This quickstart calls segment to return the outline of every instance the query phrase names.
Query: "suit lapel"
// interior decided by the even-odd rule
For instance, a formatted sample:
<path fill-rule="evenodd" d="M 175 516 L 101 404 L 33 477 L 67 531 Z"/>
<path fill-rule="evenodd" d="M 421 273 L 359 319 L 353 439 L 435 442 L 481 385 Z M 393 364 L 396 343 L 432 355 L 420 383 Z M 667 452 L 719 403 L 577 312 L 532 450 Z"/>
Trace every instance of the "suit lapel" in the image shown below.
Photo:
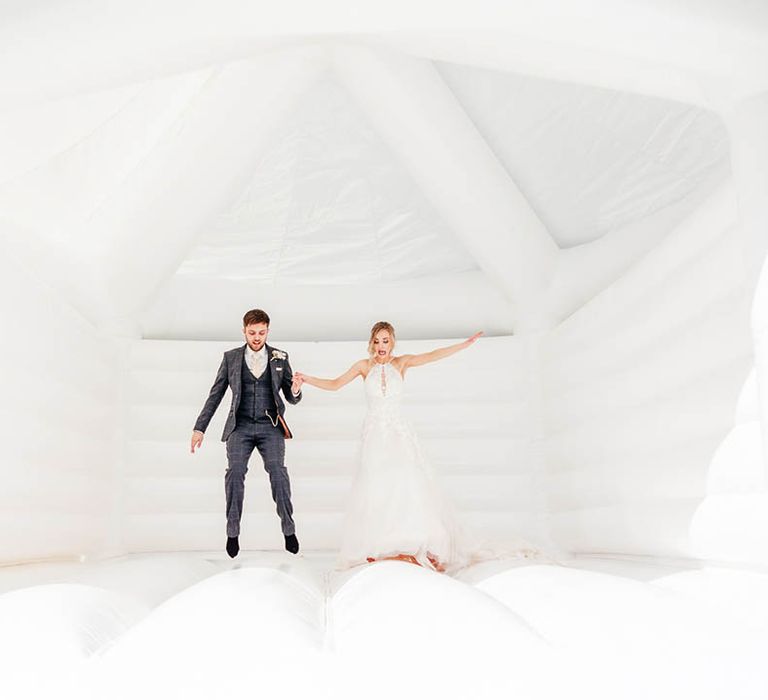
<path fill-rule="evenodd" d="M 275 364 L 271 360 L 272 350 L 271 346 L 270 346 L 265 343 L 265 348 L 267 355 L 267 363 L 270 373 L 273 390 L 276 396 L 277 395 L 279 388 L 280 381 L 275 368 Z"/>
<path fill-rule="evenodd" d="M 237 396 L 237 400 L 238 406 L 241 392 L 242 370 L 244 359 L 246 345 L 244 344 L 237 352 L 237 360 L 233 369 L 233 376 L 229 379 L 232 386 L 234 395 Z"/>

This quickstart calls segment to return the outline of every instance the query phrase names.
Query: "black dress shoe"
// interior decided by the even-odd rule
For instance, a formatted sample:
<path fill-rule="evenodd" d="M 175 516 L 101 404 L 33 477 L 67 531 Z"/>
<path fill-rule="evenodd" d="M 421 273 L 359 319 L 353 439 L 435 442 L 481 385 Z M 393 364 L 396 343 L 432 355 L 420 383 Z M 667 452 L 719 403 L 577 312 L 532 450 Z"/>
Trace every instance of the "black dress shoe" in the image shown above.
<path fill-rule="evenodd" d="M 228 537 L 227 539 L 226 550 L 230 557 L 232 558 L 236 557 L 239 552 L 239 543 L 237 535 L 236 537 Z"/>
<path fill-rule="evenodd" d="M 290 552 L 296 554 L 299 550 L 299 544 L 298 540 L 294 534 L 285 536 L 285 549 Z"/>

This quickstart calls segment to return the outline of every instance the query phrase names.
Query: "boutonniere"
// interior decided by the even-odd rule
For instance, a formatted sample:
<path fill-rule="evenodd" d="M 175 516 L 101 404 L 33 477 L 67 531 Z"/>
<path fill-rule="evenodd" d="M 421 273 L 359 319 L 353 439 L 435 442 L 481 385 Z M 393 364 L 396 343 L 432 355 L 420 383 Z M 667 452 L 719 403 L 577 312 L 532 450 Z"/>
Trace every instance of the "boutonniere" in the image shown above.
<path fill-rule="evenodd" d="M 278 350 L 272 350 L 272 355 L 271 360 L 274 360 L 279 359 L 284 360 L 286 357 L 286 353 L 282 351 Z"/>

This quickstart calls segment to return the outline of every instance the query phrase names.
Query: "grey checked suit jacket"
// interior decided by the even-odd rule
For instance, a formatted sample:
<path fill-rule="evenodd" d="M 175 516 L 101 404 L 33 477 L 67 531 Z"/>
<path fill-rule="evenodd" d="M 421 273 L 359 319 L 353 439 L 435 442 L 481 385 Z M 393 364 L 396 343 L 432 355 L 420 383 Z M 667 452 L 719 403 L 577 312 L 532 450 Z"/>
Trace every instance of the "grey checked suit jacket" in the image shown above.
<path fill-rule="evenodd" d="M 246 344 L 242 346 L 226 351 L 207 399 L 195 423 L 194 430 L 205 432 L 228 387 L 232 389 L 232 400 L 230 410 L 224 428 L 221 440 L 225 442 L 236 427 L 236 416 L 241 396 L 242 366 Z M 285 405 L 279 394 L 281 388 L 286 401 L 295 405 L 303 398 L 301 393 L 294 397 L 291 390 L 293 375 L 286 352 L 265 344 L 268 360 L 268 369 L 271 374 L 272 389 L 279 420 L 286 438 L 293 437 L 284 419 Z M 284 359 L 273 355 L 273 351 L 285 355 Z"/>

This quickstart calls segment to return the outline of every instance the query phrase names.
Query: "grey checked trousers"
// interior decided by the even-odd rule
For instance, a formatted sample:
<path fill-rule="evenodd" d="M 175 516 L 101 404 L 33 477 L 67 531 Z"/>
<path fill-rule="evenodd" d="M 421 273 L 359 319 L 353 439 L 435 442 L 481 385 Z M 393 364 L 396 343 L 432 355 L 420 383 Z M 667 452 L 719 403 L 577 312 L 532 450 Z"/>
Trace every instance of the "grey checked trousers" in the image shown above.
<path fill-rule="evenodd" d="M 228 467 L 225 473 L 226 520 L 227 537 L 239 537 L 244 496 L 245 478 L 248 468 L 248 462 L 253 450 L 257 449 L 263 459 L 264 467 L 269 476 L 272 495 L 280 521 L 283 534 L 287 536 L 295 533 L 289 476 L 284 464 L 285 448 L 285 440 L 281 428 L 273 426 L 266 417 L 256 422 L 250 421 L 238 421 L 238 425 L 226 441 Z"/>

